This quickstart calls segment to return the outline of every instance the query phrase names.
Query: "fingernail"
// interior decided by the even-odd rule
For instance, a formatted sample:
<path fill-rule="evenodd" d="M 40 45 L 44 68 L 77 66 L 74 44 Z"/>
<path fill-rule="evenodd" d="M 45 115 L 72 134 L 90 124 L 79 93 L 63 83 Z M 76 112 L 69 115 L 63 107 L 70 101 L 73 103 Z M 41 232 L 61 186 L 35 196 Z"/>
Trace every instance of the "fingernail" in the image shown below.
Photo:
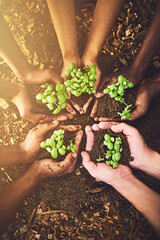
<path fill-rule="evenodd" d="M 72 152 L 72 157 L 76 158 L 77 157 L 77 153 L 75 151 L 73 154 Z"/>
<path fill-rule="evenodd" d="M 51 122 L 54 124 L 55 125 L 59 123 L 58 120 L 55 120 Z"/>
<path fill-rule="evenodd" d="M 111 130 L 114 130 L 116 126 L 117 125 L 112 125 L 111 128 Z"/>

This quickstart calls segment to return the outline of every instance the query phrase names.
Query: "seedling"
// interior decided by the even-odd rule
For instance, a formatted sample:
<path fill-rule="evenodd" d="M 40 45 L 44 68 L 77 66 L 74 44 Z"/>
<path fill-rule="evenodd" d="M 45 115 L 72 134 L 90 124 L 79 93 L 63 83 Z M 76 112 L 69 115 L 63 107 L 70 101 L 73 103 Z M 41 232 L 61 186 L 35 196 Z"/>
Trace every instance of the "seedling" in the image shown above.
<path fill-rule="evenodd" d="M 106 164 L 109 165 L 107 166 L 112 165 L 113 168 L 116 168 L 118 166 L 118 162 L 121 158 L 121 154 L 122 150 L 121 146 L 122 142 L 120 137 L 112 137 L 108 134 L 105 134 L 104 136 L 104 140 L 103 144 L 108 148 L 107 152 L 105 154 Z M 105 159 L 99 156 L 99 158 L 95 160 L 99 161 L 103 161 Z"/>
<path fill-rule="evenodd" d="M 51 113 L 56 114 L 58 114 L 61 110 L 66 108 L 66 101 L 69 97 L 69 96 L 65 89 L 65 85 L 58 82 L 55 87 L 53 84 L 46 83 L 41 85 L 41 88 L 45 89 L 43 93 L 39 93 L 36 95 L 36 99 L 42 101 L 42 103 L 45 103 L 49 109 L 49 110 L 54 111 Z"/>
<path fill-rule="evenodd" d="M 109 94 L 111 98 L 115 98 L 115 100 L 120 102 L 122 105 L 123 103 L 128 107 L 126 107 L 122 113 L 118 113 L 121 117 L 126 118 L 130 118 L 130 112 L 129 107 L 133 106 L 131 105 L 127 106 L 124 99 L 122 96 L 124 95 L 124 90 L 128 88 L 132 88 L 134 86 L 132 82 L 128 81 L 123 75 L 120 75 L 118 78 L 118 82 L 116 84 L 112 84 L 108 86 L 108 87 L 103 90 L 103 93 L 108 94 Z"/>
<path fill-rule="evenodd" d="M 58 129 L 60 130 L 55 130 L 50 138 L 47 138 L 45 141 L 41 142 L 40 147 L 47 150 L 50 154 L 51 154 L 52 158 L 57 159 L 58 155 L 58 153 L 63 156 L 64 155 L 66 154 L 66 150 L 71 150 L 69 151 L 75 152 L 76 148 L 77 147 L 73 144 L 73 140 L 71 140 L 70 139 L 69 144 L 67 147 L 64 143 L 64 130 L 62 129 Z"/>
<path fill-rule="evenodd" d="M 130 118 L 131 116 L 130 111 L 131 113 L 131 109 L 128 109 L 133 105 L 131 104 L 132 105 L 127 105 L 124 109 L 122 113 L 119 113 L 118 111 L 118 113 L 122 118 L 127 119 L 125 118 Z"/>
<path fill-rule="evenodd" d="M 96 71 L 97 73 L 96 66 L 97 65 L 88 66 L 88 65 L 81 70 L 80 67 L 78 70 L 74 63 L 71 63 L 67 68 L 66 73 L 65 71 L 65 76 L 70 78 L 70 80 L 68 80 L 64 83 L 68 91 L 70 91 L 73 95 L 77 97 L 81 96 L 82 93 L 86 92 L 89 94 L 91 94 L 95 92 L 94 85 L 95 87 L 95 79 L 97 78 Z"/>

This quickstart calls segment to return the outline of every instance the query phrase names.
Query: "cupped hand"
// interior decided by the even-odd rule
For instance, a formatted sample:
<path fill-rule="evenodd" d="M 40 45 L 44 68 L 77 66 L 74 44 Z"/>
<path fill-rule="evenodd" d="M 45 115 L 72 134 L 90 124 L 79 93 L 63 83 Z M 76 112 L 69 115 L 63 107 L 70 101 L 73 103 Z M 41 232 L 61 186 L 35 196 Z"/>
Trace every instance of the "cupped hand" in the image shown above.
<path fill-rule="evenodd" d="M 29 131 L 25 139 L 21 144 L 20 142 L 20 148 L 23 153 L 24 151 L 24 154 L 25 162 L 29 163 L 36 159 L 41 149 L 40 147 L 40 143 L 44 140 L 45 136 L 48 131 L 53 130 L 58 126 L 59 123 L 56 119 L 55 121 L 46 123 L 43 123 L 39 124 Z"/>
<path fill-rule="evenodd" d="M 92 177 L 96 178 L 97 179 L 113 186 L 117 184 L 119 180 L 123 179 L 126 177 L 127 177 L 132 174 L 131 169 L 126 166 L 119 164 L 117 168 L 115 169 L 114 169 L 110 166 L 108 166 L 104 163 L 95 163 L 92 161 L 91 160 L 89 155 L 87 152 L 83 151 L 84 152 L 81 152 L 82 159 L 82 163 L 84 167 L 85 167 Z"/>
<path fill-rule="evenodd" d="M 152 100 L 152 98 L 156 96 L 160 91 L 160 74 L 157 75 L 151 78 L 149 78 L 143 81 L 140 86 L 138 90 L 135 104 L 136 108 L 135 111 L 131 113 L 131 118 L 128 120 L 133 120 L 137 119 L 146 114 L 151 100 Z"/>
<path fill-rule="evenodd" d="M 114 83 L 117 83 L 119 74 L 120 75 L 123 75 L 125 78 L 131 82 L 133 82 L 134 85 L 138 83 L 141 79 L 142 78 L 138 78 L 138 77 L 134 71 L 134 70 L 130 68 L 127 70 L 115 73 L 110 76 L 106 77 L 104 77 L 100 83 L 97 93 L 95 95 L 96 98 L 91 113 L 91 117 L 94 118 L 95 121 L 117 121 L 124 120 L 123 118 L 113 119 L 114 118 L 104 117 L 102 116 L 98 118 L 96 115 L 97 114 L 98 106 L 98 99 L 106 95 L 103 93 L 103 89 L 108 87 L 108 85 L 110 85 Z"/>
<path fill-rule="evenodd" d="M 73 171 L 75 167 L 76 163 L 79 153 L 82 139 L 83 135 L 83 131 L 80 129 L 81 127 L 77 125 L 74 126 L 70 125 L 69 126 L 65 125 L 59 125 L 58 128 L 61 128 L 65 130 L 66 131 L 72 131 L 72 132 L 76 131 L 76 135 L 74 145 L 75 143 L 76 148 L 74 153 L 70 153 L 66 156 L 64 160 L 60 162 L 56 162 L 55 160 L 51 159 L 44 159 L 39 161 L 35 161 L 38 166 L 38 170 L 39 176 L 43 178 L 48 177 L 56 177 L 61 176 L 65 174 L 73 172 Z M 81 130 L 78 130 L 79 129 Z"/>
<path fill-rule="evenodd" d="M 92 162 L 88 153 L 84 151 L 81 153 L 82 157 L 82 161 L 83 165 L 87 170 L 90 174 L 90 175 L 99 180 L 107 183 L 113 186 L 114 186 L 115 183 L 121 179 L 131 174 L 131 170 L 127 167 L 120 164 L 118 166 L 116 169 L 114 169 L 110 166 L 108 166 L 104 163 L 96 163 Z M 111 122 L 113 123 L 107 122 L 100 127 L 99 124 L 95 124 L 91 127 L 92 126 L 86 126 L 85 130 L 86 136 L 86 151 L 91 151 L 94 143 L 94 136 L 93 129 L 94 131 L 98 131 L 101 129 L 110 129 L 112 125 L 117 124 L 116 122 Z"/>
<path fill-rule="evenodd" d="M 26 88 L 23 84 L 19 83 L 15 83 L 16 90 L 16 94 L 13 98 L 12 96 L 11 102 L 13 102 L 16 106 L 17 107 L 21 117 L 24 119 L 28 120 L 36 124 L 39 122 L 47 122 L 55 120 L 63 121 L 69 119 L 67 118 L 72 119 L 73 117 L 73 115 L 69 113 L 65 113 L 56 115 L 51 114 L 49 115 L 42 113 L 33 113 L 32 108 L 32 102 L 29 94 Z M 72 111 L 70 108 L 70 112 Z M 67 106 L 68 108 L 70 107 L 68 106 Z"/>
<path fill-rule="evenodd" d="M 111 130 L 116 133 L 121 133 L 125 134 L 127 141 L 128 142 L 131 155 L 132 156 L 134 160 L 130 162 L 130 165 L 135 168 L 144 170 L 143 169 L 143 166 L 147 160 L 152 159 L 153 153 L 154 151 L 149 148 L 148 147 L 145 142 L 143 138 L 136 128 L 133 127 L 125 123 L 119 123 L 119 124 L 112 126 L 111 125 Z M 105 124 L 103 123 L 100 124 L 100 128 L 101 127 Z"/>
<path fill-rule="evenodd" d="M 50 69 L 42 69 L 44 70 L 29 68 L 29 70 L 21 77 L 19 77 L 20 81 L 24 83 L 25 84 L 42 84 L 48 82 L 56 83 L 59 82 L 63 82 L 63 79 L 57 74 L 52 70 Z"/>

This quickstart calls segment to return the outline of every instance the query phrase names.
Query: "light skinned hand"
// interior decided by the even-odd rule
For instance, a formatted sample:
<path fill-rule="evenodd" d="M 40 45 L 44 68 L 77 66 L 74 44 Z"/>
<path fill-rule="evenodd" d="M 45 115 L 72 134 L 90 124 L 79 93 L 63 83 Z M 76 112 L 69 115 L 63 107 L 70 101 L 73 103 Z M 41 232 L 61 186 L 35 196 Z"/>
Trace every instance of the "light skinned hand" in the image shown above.
<path fill-rule="evenodd" d="M 154 152 L 154 151 L 149 148 L 148 147 L 145 142 L 143 138 L 136 128 L 133 127 L 125 123 L 119 123 L 119 124 L 112 126 L 111 125 L 111 130 L 116 133 L 121 133 L 125 134 L 127 141 L 128 142 L 131 155 L 133 157 L 134 161 L 130 161 L 130 166 L 139 169 L 143 169 L 143 165 L 145 164 L 145 161 L 151 160 Z"/>
<path fill-rule="evenodd" d="M 110 166 L 108 166 L 104 163 L 95 163 L 92 161 L 91 160 L 89 155 L 87 152 L 83 151 L 82 153 L 81 151 L 82 159 L 82 163 L 83 165 L 87 170 L 90 174 L 90 175 L 99 180 L 107 183 L 113 186 L 115 182 L 120 178 L 128 175 L 132 173 L 131 172 L 129 168 L 120 164 L 119 165 L 116 169 L 114 169 Z M 91 151 L 94 144 L 94 134 L 93 130 L 96 131 L 98 131 L 102 129 L 110 129 L 112 125 L 117 124 L 116 122 L 104 122 L 106 123 L 95 124 L 91 127 L 92 126 L 86 126 L 85 130 L 86 136 L 86 151 Z"/>

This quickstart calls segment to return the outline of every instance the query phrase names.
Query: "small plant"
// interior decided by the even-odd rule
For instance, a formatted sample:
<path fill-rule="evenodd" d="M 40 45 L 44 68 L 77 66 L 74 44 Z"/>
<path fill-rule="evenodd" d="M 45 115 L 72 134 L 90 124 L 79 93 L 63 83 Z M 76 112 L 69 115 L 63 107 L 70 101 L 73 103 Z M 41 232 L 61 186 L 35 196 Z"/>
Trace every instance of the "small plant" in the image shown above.
<path fill-rule="evenodd" d="M 129 105 L 129 107 L 125 102 L 124 98 L 122 97 L 124 94 L 124 90 L 128 88 L 132 88 L 134 86 L 132 82 L 128 81 L 123 75 L 120 75 L 118 78 L 118 82 L 116 84 L 112 84 L 108 86 L 108 87 L 103 90 L 103 93 L 108 94 L 109 94 L 111 98 L 115 98 L 115 100 L 120 102 L 122 105 L 123 103 L 127 106 L 126 107 L 122 113 L 118 113 L 121 117 L 125 118 L 129 118 L 131 117 L 130 112 L 131 110 L 128 109 L 133 105 Z"/>
<path fill-rule="evenodd" d="M 66 108 L 66 101 L 69 97 L 68 94 L 65 89 L 65 85 L 58 82 L 54 88 L 54 85 L 52 84 L 46 83 L 41 85 L 41 88 L 45 89 L 43 93 L 39 93 L 36 95 L 36 99 L 42 101 L 42 103 L 45 103 L 49 109 L 49 110 L 54 111 L 51 113 L 56 114 L 58 114 L 61 110 Z"/>
<path fill-rule="evenodd" d="M 71 140 L 70 139 L 69 144 L 67 147 L 64 143 L 64 130 L 62 129 L 58 129 L 60 130 L 55 130 L 50 138 L 47 138 L 45 141 L 41 142 L 40 147 L 44 149 L 44 148 L 51 154 L 52 158 L 57 159 L 58 155 L 58 152 L 61 155 L 65 155 L 66 153 L 66 149 L 71 151 L 75 153 L 76 147 L 73 143 L 73 140 Z"/>
<path fill-rule="evenodd" d="M 66 81 L 65 83 L 64 83 L 68 91 L 70 91 L 73 95 L 77 97 L 81 96 L 82 93 L 86 92 L 89 94 L 91 94 L 95 92 L 94 85 L 95 87 L 95 80 L 97 76 L 96 73 L 96 65 L 88 66 L 84 67 L 83 70 L 77 68 L 74 63 L 71 63 L 67 68 L 65 75 L 68 79 L 69 76 L 71 79 Z"/>
<path fill-rule="evenodd" d="M 107 166 L 112 165 L 113 168 L 116 168 L 118 166 L 118 162 L 121 158 L 121 154 L 122 150 L 121 146 L 122 142 L 120 137 L 112 137 L 108 134 L 105 134 L 104 136 L 104 140 L 103 144 L 108 148 L 107 152 L 105 154 L 106 164 L 109 165 Z M 99 161 L 103 161 L 105 159 L 99 156 L 99 158 L 95 160 Z"/>
<path fill-rule="evenodd" d="M 132 105 L 127 105 L 124 109 L 122 113 L 119 113 L 118 111 L 118 113 L 122 118 L 127 119 L 125 118 L 130 118 L 131 116 L 130 111 L 131 113 L 131 109 L 128 109 L 133 105 L 131 104 Z"/>

